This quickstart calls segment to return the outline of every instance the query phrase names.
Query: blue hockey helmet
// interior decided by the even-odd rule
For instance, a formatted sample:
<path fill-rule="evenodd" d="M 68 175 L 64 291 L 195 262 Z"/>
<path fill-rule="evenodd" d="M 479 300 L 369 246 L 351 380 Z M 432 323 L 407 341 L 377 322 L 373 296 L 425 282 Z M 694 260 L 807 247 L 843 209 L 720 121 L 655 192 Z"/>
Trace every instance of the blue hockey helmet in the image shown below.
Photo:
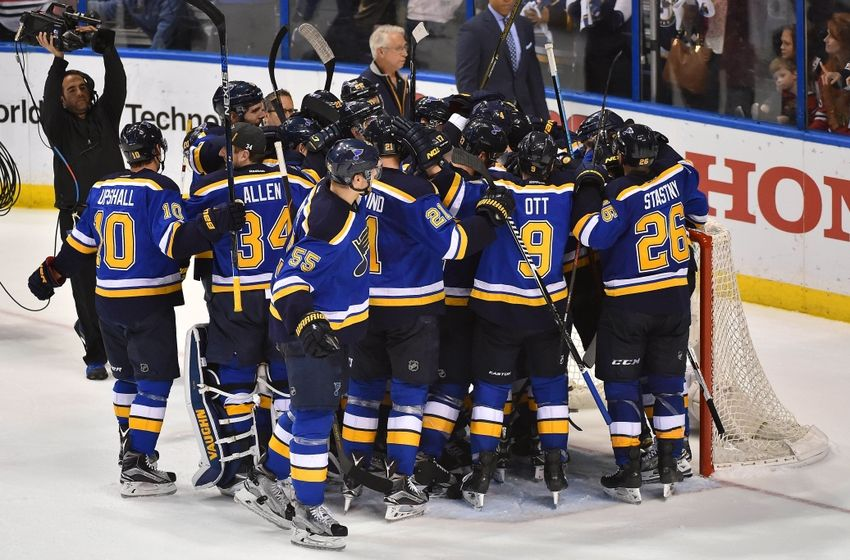
<path fill-rule="evenodd" d="M 334 182 L 350 185 L 357 174 L 363 174 L 368 179 L 376 179 L 380 174 L 380 158 L 376 148 L 362 140 L 354 139 L 343 139 L 335 143 L 328 153 L 325 161 L 329 176 Z"/>
<path fill-rule="evenodd" d="M 230 100 L 230 111 L 235 113 L 241 118 L 250 108 L 258 103 L 263 102 L 263 94 L 260 88 L 252 83 L 243 81 L 231 81 L 228 85 Z M 212 99 L 212 103 L 215 111 L 221 118 L 225 118 L 224 95 L 224 91 L 223 86 L 219 86 L 216 90 Z"/>
<path fill-rule="evenodd" d="M 618 129 L 624 125 L 624 120 L 616 113 L 608 109 L 604 109 L 593 113 L 587 117 L 577 129 L 575 139 L 581 142 L 586 142 L 595 137 L 600 130 L 605 132 Z"/>
<path fill-rule="evenodd" d="M 651 165 L 657 157 L 659 145 L 656 133 L 649 126 L 638 124 L 631 124 L 618 131 L 613 140 L 613 148 L 614 154 L 621 156 L 624 164 L 637 167 Z"/>
<path fill-rule="evenodd" d="M 523 138 L 518 147 L 518 157 L 520 170 L 532 179 L 541 180 L 547 179 L 552 170 L 557 152 L 557 148 L 554 141 L 550 135 L 541 131 L 532 131 Z"/>
<path fill-rule="evenodd" d="M 357 77 L 347 81 L 342 84 L 340 99 L 346 103 L 351 101 L 368 100 L 379 95 L 378 88 L 376 84 L 362 77 Z"/>
<path fill-rule="evenodd" d="M 291 150 L 296 149 L 298 145 L 306 142 L 311 136 L 319 131 L 320 127 L 318 122 L 310 118 L 302 116 L 296 115 L 284 121 L 280 128 L 284 149 Z"/>
<path fill-rule="evenodd" d="M 155 147 L 160 146 L 159 160 L 164 162 L 167 143 L 158 127 L 150 121 L 142 121 L 137 123 L 132 123 L 125 126 L 121 132 L 119 145 L 128 164 L 143 164 L 153 159 L 157 155 Z"/>

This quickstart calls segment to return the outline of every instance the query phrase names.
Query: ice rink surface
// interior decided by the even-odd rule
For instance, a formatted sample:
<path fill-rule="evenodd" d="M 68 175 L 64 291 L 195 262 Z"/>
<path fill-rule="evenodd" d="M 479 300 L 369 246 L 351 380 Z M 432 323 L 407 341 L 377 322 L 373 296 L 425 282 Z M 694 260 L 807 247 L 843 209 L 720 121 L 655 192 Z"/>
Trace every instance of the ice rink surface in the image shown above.
<path fill-rule="evenodd" d="M 780 400 L 805 424 L 816 424 L 831 440 L 830 454 L 818 463 L 798 468 L 741 468 L 687 481 L 671 499 L 662 502 L 659 487 L 644 486 L 644 504 L 635 507 L 609 500 L 600 490 L 597 478 L 614 465 L 603 423 L 595 410 L 580 410 L 573 418 L 585 431 L 571 433 L 570 488 L 561 494 L 561 506 L 554 511 L 544 486 L 530 481 L 530 470 L 521 466 L 510 473 L 506 485 L 492 484 L 484 510 L 478 514 L 462 502 L 433 500 L 425 517 L 389 524 L 382 519 L 383 508 L 378 495 L 364 496 L 344 518 L 338 493 L 329 490 L 330 509 L 350 528 L 346 558 L 579 558 L 767 558 L 850 559 L 850 432 L 846 415 L 850 384 L 850 325 L 754 305 L 744 305 L 756 348 Z M 65 285 L 42 313 L 25 312 L 0 293 L 0 394 L 3 400 L 0 435 L 0 560 L 47 559 L 99 559 L 322 558 L 343 558 L 337 553 L 312 551 L 290 545 L 289 535 L 211 490 L 194 491 L 190 482 L 199 455 L 184 404 L 182 380 L 175 382 L 160 442 L 161 466 L 178 474 L 178 493 L 167 498 L 123 499 L 119 496 L 116 423 L 111 409 L 111 381 L 94 382 L 85 380 L 79 341 L 71 328 L 74 316 L 70 285 Z M 55 212 L 19 209 L 0 219 L 0 280 L 25 306 L 40 307 L 26 289 L 26 278 L 52 249 Z M 188 305 L 178 308 L 178 333 L 207 318 L 198 283 L 185 283 Z"/>

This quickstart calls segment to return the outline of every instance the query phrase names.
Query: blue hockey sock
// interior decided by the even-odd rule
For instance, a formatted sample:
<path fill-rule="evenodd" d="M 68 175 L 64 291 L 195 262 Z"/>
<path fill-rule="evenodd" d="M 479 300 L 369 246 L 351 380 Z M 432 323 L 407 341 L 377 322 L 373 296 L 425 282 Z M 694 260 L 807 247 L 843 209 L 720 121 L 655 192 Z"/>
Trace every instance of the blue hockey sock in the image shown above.
<path fill-rule="evenodd" d="M 293 417 L 291 411 L 284 414 L 279 417 L 273 431 L 273 434 L 269 442 L 265 466 L 274 473 L 277 478 L 281 480 L 289 477 L 291 472 L 291 467 L 290 463 L 291 455 L 291 444 L 293 425 Z"/>
<path fill-rule="evenodd" d="M 494 384 L 481 381 L 476 381 L 473 392 L 473 405 L 470 429 L 471 435 L 470 441 L 473 460 L 477 460 L 479 453 L 483 451 L 495 451 L 501 436 L 504 418 L 503 412 L 507 395 L 511 392 L 511 384 Z"/>
<path fill-rule="evenodd" d="M 137 387 L 135 382 L 124 380 L 116 380 L 113 387 L 113 409 L 120 429 L 123 431 L 128 430 L 131 405 L 137 394 Z"/>
<path fill-rule="evenodd" d="M 396 472 L 406 475 L 412 475 L 420 442 L 424 409 L 428 394 L 428 385 L 411 384 L 393 379 L 391 385 L 392 408 L 389 414 L 387 426 L 387 458 L 396 462 Z"/>
<path fill-rule="evenodd" d="M 542 450 L 558 449 L 567 450 L 569 430 L 569 413 L 567 379 L 565 374 L 553 377 L 531 377 L 530 381 L 537 406 L 537 427 Z"/>
<path fill-rule="evenodd" d="M 440 458 L 444 448 L 454 429 L 457 419 L 464 404 L 464 399 L 468 391 L 467 386 L 460 384 L 446 384 L 432 385 L 424 411 L 420 446 L 420 450 L 431 457 Z"/>
<path fill-rule="evenodd" d="M 294 410 L 294 419 L 290 449 L 291 473 L 293 486 L 298 500 L 306 506 L 320 505 L 323 501 L 324 491 L 326 485 L 328 462 L 329 439 L 334 415 L 333 411 L 301 410 Z"/>
<path fill-rule="evenodd" d="M 657 440 L 667 440 L 672 442 L 673 452 L 674 457 L 679 457 L 682 451 L 684 434 L 685 416 L 684 400 L 682 394 L 683 381 L 681 377 L 675 376 L 650 376 L 648 385 L 655 397 L 655 407 L 652 421 Z"/>
<path fill-rule="evenodd" d="M 350 456 L 355 452 L 363 455 L 365 464 L 370 463 L 377 432 L 379 420 L 379 410 L 386 388 L 386 379 L 366 381 L 351 379 L 349 383 L 348 396 L 343 420 L 342 435 L 343 448 L 346 455 Z"/>
<path fill-rule="evenodd" d="M 130 449 L 135 452 L 149 455 L 153 453 L 161 430 L 166 408 L 167 400 L 173 380 L 161 381 L 138 380 L 137 385 L 138 391 L 130 407 L 129 425 Z"/>
<path fill-rule="evenodd" d="M 640 386 L 638 381 L 630 382 L 606 382 L 604 384 L 606 398 L 612 422 L 609 428 L 611 440 L 616 462 L 619 466 L 629 462 L 629 448 L 640 446 L 641 420 L 642 415 Z"/>

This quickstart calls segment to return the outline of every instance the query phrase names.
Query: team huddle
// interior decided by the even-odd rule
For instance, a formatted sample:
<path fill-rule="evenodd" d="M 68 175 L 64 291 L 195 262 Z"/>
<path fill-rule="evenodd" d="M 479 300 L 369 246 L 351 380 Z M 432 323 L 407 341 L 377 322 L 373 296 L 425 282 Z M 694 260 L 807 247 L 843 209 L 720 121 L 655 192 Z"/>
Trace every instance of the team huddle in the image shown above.
<path fill-rule="evenodd" d="M 329 475 L 340 480 L 346 512 L 366 489 L 382 493 L 388 521 L 422 515 L 430 498 L 462 499 L 478 510 L 513 457 L 527 456 L 555 501 L 566 487 L 570 417 L 566 338 L 574 326 L 585 347 L 595 347 L 596 376 L 603 381 L 617 471 L 600 479 L 605 493 L 638 504 L 642 484 L 659 482 L 668 490 L 691 472 L 688 460 L 685 367 L 695 266 L 686 228 L 702 226 L 709 210 L 695 171 L 657 132 L 604 109 L 588 117 L 571 137 L 556 122 L 530 119 L 498 95 L 481 92 L 418 100 L 413 121 L 384 113 L 375 85 L 360 77 L 344 84 L 339 98 L 324 90 L 306 95 L 297 113 L 286 119 L 276 91 L 271 102 L 281 125 L 266 126 L 263 93 L 253 84 L 235 81 L 215 92 L 212 105 L 228 126 L 204 125 L 186 135 L 182 151 L 192 173 L 188 198 L 161 170 L 168 144 L 153 122 L 129 123 L 119 137 L 129 170 L 109 175 L 92 186 L 85 211 L 55 257 L 48 257 L 29 279 L 32 293 L 45 300 L 93 254 L 97 264 L 97 308 L 107 353 L 115 379 L 113 402 L 120 433 L 121 494 L 126 497 L 174 494 L 176 475 L 160 469 L 156 447 L 172 382 L 180 375 L 174 307 L 183 303 L 181 287 L 191 257 L 196 280 L 203 282 L 210 323 L 191 328 L 183 374 L 202 456 L 193 486 L 215 488 L 291 534 L 293 544 L 326 549 L 344 549 L 348 531 L 323 504 Z"/>

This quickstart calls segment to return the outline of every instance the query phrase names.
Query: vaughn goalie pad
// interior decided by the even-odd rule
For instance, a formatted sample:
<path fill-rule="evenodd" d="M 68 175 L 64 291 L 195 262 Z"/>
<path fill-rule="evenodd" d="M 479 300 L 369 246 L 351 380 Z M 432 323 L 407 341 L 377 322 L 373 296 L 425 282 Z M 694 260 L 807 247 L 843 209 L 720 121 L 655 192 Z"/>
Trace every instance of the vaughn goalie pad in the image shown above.
<path fill-rule="evenodd" d="M 208 488 L 216 485 L 228 486 L 240 470 L 244 457 L 258 457 L 257 435 L 253 414 L 229 419 L 223 406 L 228 394 L 221 386 L 216 372 L 208 367 L 205 356 L 207 339 L 207 324 L 198 324 L 188 330 L 185 355 L 185 398 L 192 426 L 201 454 L 198 470 L 192 478 L 193 485 L 197 488 Z M 237 433 L 230 425 L 231 422 L 243 422 L 250 419 L 251 429 Z"/>

